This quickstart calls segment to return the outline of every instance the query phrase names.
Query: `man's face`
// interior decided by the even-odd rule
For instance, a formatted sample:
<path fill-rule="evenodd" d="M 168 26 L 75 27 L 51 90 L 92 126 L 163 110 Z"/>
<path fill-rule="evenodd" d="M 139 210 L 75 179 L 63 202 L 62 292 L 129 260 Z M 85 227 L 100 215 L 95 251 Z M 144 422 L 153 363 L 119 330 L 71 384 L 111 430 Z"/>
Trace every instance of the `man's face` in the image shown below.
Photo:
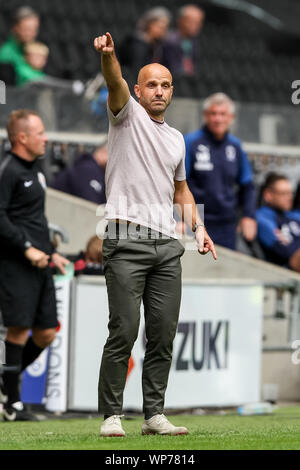
<path fill-rule="evenodd" d="M 186 12 L 179 20 L 178 26 L 181 34 L 183 37 L 192 38 L 198 35 L 203 27 L 204 19 L 204 13 L 196 8 L 190 6 L 190 9 L 187 9 Z"/>
<path fill-rule="evenodd" d="M 217 139 L 222 139 L 229 128 L 234 118 L 234 114 L 230 110 L 230 106 L 227 102 L 222 104 L 214 104 L 209 107 L 204 113 L 204 121 L 208 128 L 213 134 Z"/>
<path fill-rule="evenodd" d="M 166 109 L 170 103 L 173 91 L 172 81 L 172 77 L 168 69 L 158 64 L 151 64 L 143 69 L 146 69 L 141 75 L 138 85 L 135 85 L 135 92 L 141 105 L 145 108 L 149 115 L 155 118 L 162 118 Z"/>
<path fill-rule="evenodd" d="M 24 44 L 26 43 L 33 42 L 36 38 L 38 34 L 39 28 L 39 18 L 34 16 L 26 18 L 25 18 L 13 27 L 13 32 L 17 38 L 20 43 Z"/>
<path fill-rule="evenodd" d="M 293 202 L 293 196 L 292 187 L 290 181 L 282 179 L 278 181 L 271 187 L 265 190 L 264 194 L 264 198 L 267 203 L 274 208 L 283 211 L 287 211 L 291 210 Z"/>
<path fill-rule="evenodd" d="M 166 18 L 162 18 L 151 22 L 148 26 L 147 32 L 150 39 L 153 40 L 158 40 L 164 37 L 166 33 L 168 28 L 169 22 Z"/>
<path fill-rule="evenodd" d="M 21 142 L 25 148 L 27 152 L 32 158 L 36 158 L 45 154 L 46 149 L 46 145 L 48 141 L 47 134 L 46 136 L 44 125 L 41 119 L 38 116 L 32 115 L 28 119 L 27 124 L 26 131 L 22 132 L 20 136 Z"/>

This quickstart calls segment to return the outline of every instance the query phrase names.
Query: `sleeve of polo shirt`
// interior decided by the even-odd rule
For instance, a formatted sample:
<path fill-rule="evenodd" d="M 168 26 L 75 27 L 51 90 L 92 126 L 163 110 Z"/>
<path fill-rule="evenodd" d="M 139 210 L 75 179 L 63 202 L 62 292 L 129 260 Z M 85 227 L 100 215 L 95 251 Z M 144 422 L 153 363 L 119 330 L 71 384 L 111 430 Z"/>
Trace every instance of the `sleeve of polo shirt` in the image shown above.
<path fill-rule="evenodd" d="M 182 144 L 182 151 L 181 149 L 182 156 L 179 164 L 176 169 L 175 174 L 175 180 L 178 181 L 182 181 L 186 180 L 185 158 L 185 152 L 186 154 L 185 145 L 185 144 L 183 136 L 181 134 Z"/>
<path fill-rule="evenodd" d="M 128 116 L 136 102 L 132 96 L 131 95 L 129 99 L 127 102 L 117 115 L 114 115 L 112 111 L 111 111 L 107 101 L 107 111 L 109 120 L 112 125 L 117 125 L 121 123 Z"/>

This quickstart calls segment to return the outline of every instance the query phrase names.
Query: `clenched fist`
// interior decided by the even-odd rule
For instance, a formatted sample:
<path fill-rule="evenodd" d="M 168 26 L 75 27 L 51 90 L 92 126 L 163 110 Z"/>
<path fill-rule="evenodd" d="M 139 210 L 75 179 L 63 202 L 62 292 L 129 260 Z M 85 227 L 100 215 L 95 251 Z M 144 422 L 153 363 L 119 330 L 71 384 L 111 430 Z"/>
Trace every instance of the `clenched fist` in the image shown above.
<path fill-rule="evenodd" d="M 101 52 L 102 54 L 107 55 L 112 54 L 114 51 L 114 43 L 110 33 L 107 32 L 106 34 L 95 38 L 94 42 L 94 46 L 97 52 Z"/>
<path fill-rule="evenodd" d="M 24 254 L 25 254 L 26 258 L 30 261 L 32 265 L 40 269 L 44 269 L 48 265 L 49 255 L 48 255 L 42 251 L 31 246 L 31 247 L 26 250 Z"/>

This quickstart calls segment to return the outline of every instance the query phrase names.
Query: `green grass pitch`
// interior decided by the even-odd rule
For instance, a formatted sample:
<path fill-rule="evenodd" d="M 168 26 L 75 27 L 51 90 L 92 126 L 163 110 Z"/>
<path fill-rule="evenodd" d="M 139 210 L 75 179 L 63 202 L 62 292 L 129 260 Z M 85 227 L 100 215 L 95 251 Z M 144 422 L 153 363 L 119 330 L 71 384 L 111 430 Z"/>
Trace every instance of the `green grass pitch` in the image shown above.
<path fill-rule="evenodd" d="M 122 450 L 264 450 L 281 450 L 300 449 L 300 407 L 285 407 L 277 409 L 272 415 L 242 417 L 232 413 L 221 415 L 206 415 L 202 416 L 186 415 L 168 416 L 173 424 L 187 426 L 190 432 L 189 436 L 141 436 L 142 417 L 123 421 L 123 426 L 126 433 L 126 438 L 100 438 L 99 433 L 101 418 L 95 418 L 46 420 L 41 422 L 25 423 L 12 423 L 0 422 L 0 450 Z"/>

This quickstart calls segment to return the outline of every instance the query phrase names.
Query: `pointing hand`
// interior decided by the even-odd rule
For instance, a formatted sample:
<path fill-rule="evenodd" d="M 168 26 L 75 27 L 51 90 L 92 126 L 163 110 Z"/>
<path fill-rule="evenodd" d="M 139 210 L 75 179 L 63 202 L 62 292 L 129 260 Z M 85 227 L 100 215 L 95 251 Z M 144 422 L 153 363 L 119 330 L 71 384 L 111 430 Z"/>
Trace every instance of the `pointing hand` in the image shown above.
<path fill-rule="evenodd" d="M 95 38 L 94 42 L 94 46 L 97 52 L 101 52 L 102 54 L 107 55 L 112 54 L 114 51 L 114 43 L 111 35 L 107 32 L 106 34 Z"/>

